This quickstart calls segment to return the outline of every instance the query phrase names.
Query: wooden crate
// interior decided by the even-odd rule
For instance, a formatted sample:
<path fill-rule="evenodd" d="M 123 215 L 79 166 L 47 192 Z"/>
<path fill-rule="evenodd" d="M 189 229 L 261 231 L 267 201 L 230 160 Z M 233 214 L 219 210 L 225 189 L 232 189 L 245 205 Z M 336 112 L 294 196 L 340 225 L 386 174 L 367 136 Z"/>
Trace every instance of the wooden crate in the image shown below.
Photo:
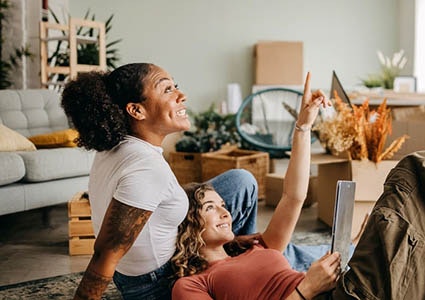
<path fill-rule="evenodd" d="M 179 152 L 170 152 L 168 157 L 168 161 L 178 181 L 181 185 L 192 182 L 202 182 L 202 171 L 201 158 L 203 154 L 199 153 Z"/>
<path fill-rule="evenodd" d="M 230 169 L 245 169 L 251 172 L 257 180 L 258 186 L 258 195 L 259 199 L 265 199 L 265 184 L 266 176 L 269 171 L 269 154 L 265 152 L 247 150 L 237 149 L 228 149 L 230 150 L 216 152 L 204 153 L 202 157 L 202 181 L 205 181 L 214 177 Z"/>
<path fill-rule="evenodd" d="M 93 254 L 94 250 L 93 250 L 95 239 L 91 217 L 91 209 L 87 193 L 83 192 L 78 192 L 68 203 L 69 231 L 69 255 L 88 255 Z"/>

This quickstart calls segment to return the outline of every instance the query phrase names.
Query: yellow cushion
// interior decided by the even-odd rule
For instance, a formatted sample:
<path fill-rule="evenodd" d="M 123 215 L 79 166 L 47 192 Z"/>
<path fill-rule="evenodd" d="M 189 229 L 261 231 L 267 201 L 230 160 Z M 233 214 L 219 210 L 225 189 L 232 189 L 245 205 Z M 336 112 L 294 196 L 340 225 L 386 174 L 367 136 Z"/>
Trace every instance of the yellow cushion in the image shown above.
<path fill-rule="evenodd" d="M 28 138 L 32 143 L 34 143 L 37 148 L 44 148 L 67 147 L 75 147 L 77 146 L 74 141 L 78 136 L 78 132 L 73 129 L 65 129 L 67 130 L 62 130 L 49 133 L 32 136 Z"/>
<path fill-rule="evenodd" d="M 16 151 L 31 151 L 36 150 L 35 145 L 24 136 L 17 132 L 1 124 L 0 125 L 0 151 L 9 151 L 7 152 Z"/>

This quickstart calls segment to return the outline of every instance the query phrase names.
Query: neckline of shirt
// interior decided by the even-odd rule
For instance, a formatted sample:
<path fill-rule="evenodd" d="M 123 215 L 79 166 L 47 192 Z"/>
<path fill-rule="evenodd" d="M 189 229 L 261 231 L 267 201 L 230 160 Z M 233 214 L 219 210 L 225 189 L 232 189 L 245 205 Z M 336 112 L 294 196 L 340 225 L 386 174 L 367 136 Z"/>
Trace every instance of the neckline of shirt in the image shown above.
<path fill-rule="evenodd" d="M 163 154 L 163 148 L 159 146 L 156 146 L 146 141 L 134 136 L 130 135 L 126 135 L 125 138 L 127 140 L 131 140 L 139 142 L 151 148 L 160 154 Z"/>

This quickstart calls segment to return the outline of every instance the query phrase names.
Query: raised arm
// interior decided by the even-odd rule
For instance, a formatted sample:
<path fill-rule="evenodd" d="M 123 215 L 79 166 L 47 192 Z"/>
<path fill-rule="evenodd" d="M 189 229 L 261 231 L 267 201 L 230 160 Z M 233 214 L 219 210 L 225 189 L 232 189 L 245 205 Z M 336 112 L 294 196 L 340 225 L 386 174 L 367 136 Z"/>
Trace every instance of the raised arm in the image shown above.
<path fill-rule="evenodd" d="M 320 105 L 330 105 L 323 92 L 319 90 L 312 93 L 310 87 L 310 73 L 308 73 L 305 82 L 301 108 L 294 132 L 291 155 L 283 186 L 283 193 L 279 203 L 276 208 L 271 220 L 262 237 L 265 243 L 269 247 L 283 252 L 290 240 L 300 213 L 302 206 L 307 194 L 310 171 L 311 141 L 311 127 L 318 114 Z"/>
<path fill-rule="evenodd" d="M 114 199 L 112 199 L 104 218 L 101 229 L 94 245 L 94 253 L 85 272 L 73 299 L 100 299 L 104 291 L 112 279 L 116 266 L 121 258 L 129 249 L 132 245 L 153 212 L 129 206 Z"/>

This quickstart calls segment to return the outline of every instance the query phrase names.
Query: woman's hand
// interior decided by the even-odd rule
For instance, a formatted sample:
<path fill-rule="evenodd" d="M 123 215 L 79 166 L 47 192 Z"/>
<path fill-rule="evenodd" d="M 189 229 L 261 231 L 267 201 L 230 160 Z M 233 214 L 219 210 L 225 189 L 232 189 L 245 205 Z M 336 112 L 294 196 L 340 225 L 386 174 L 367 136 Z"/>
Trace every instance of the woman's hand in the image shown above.
<path fill-rule="evenodd" d="M 322 90 L 318 90 L 312 93 L 310 86 L 310 72 L 308 72 L 306 78 L 304 88 L 304 94 L 302 99 L 302 103 L 300 111 L 296 125 L 303 131 L 310 130 L 318 114 L 320 105 L 321 105 L 325 108 L 327 106 L 331 106 L 331 101 L 327 100 L 325 95 Z"/>
<path fill-rule="evenodd" d="M 310 299 L 319 294 L 326 291 L 330 290 L 336 286 L 336 282 L 340 275 L 341 270 L 340 267 L 340 254 L 336 252 L 332 254 L 328 253 L 313 263 L 307 272 L 305 277 L 303 281 L 298 285 L 298 288 L 303 295 L 308 299 Z"/>

